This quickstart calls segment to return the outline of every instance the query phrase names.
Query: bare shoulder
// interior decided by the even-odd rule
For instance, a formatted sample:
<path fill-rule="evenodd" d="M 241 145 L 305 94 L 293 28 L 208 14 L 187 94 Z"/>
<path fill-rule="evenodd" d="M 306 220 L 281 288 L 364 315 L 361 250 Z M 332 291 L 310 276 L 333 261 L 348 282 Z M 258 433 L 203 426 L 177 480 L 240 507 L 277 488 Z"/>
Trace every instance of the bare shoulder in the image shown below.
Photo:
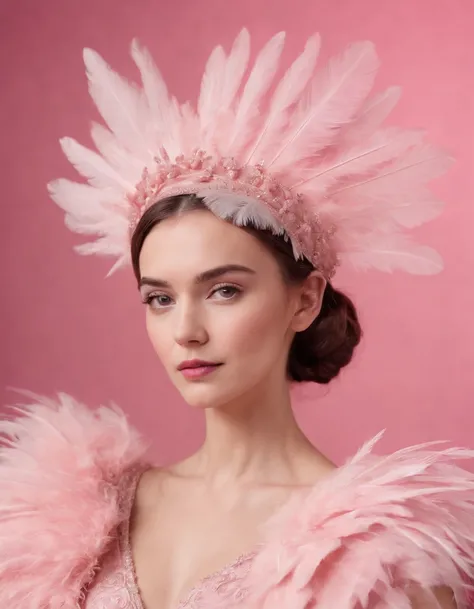
<path fill-rule="evenodd" d="M 157 500 L 162 498 L 163 492 L 163 488 L 169 483 L 171 479 L 176 477 L 172 469 L 164 467 L 158 467 L 154 466 L 143 472 L 138 482 L 135 494 L 134 511 L 139 512 L 150 507 L 156 508 L 157 504 Z"/>

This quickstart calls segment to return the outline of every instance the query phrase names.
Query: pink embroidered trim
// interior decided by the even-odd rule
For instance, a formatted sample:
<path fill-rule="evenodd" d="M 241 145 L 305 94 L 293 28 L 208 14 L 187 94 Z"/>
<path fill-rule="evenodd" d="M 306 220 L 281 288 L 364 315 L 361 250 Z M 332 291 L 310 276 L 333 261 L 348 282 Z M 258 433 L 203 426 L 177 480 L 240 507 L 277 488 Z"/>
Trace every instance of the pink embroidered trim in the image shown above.
<path fill-rule="evenodd" d="M 314 266 L 329 278 L 334 275 L 338 262 L 333 246 L 333 238 L 336 231 L 335 225 L 324 227 L 318 214 L 312 209 L 310 214 L 305 207 L 303 194 L 294 193 L 283 185 L 268 172 L 262 163 L 254 165 L 241 165 L 233 158 L 221 158 L 217 160 L 203 150 L 196 149 L 189 158 L 179 154 L 173 163 L 163 146 L 160 150 L 161 157 L 155 157 L 156 171 L 150 172 L 146 167 L 134 193 L 127 197 L 132 207 L 129 222 L 131 235 L 146 210 L 161 199 L 171 195 L 196 193 L 205 189 L 223 191 L 245 195 L 265 205 L 290 238 L 296 249 L 312 262 Z"/>

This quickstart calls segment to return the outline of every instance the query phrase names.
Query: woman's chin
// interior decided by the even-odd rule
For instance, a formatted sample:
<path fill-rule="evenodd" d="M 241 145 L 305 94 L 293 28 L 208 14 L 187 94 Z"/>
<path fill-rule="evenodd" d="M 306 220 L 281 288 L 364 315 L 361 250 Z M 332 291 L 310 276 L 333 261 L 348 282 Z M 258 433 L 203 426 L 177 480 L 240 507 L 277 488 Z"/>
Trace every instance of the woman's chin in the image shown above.
<path fill-rule="evenodd" d="M 212 409 L 218 409 L 233 400 L 237 396 L 231 395 L 227 388 L 225 391 L 215 385 L 195 384 L 195 385 L 184 387 L 178 387 L 181 395 L 184 400 L 190 407 L 201 410 Z"/>

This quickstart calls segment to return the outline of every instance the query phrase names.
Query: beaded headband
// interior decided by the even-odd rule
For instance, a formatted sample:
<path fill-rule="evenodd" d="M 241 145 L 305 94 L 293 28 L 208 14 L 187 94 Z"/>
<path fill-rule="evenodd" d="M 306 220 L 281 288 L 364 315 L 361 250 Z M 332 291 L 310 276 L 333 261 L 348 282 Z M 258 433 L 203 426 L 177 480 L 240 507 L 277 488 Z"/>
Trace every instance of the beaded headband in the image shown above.
<path fill-rule="evenodd" d="M 321 69 L 315 69 L 321 43 L 317 34 L 309 39 L 304 50 L 276 83 L 285 34 L 276 34 L 259 53 L 249 71 L 250 39 L 246 29 L 239 34 L 228 56 L 219 45 L 207 61 L 196 110 L 188 103 L 180 104 L 168 92 L 167 87 L 147 51 L 132 42 L 131 54 L 141 74 L 142 88 L 137 88 L 113 71 L 96 52 L 85 48 L 84 54 L 90 93 L 108 128 L 93 123 L 91 132 L 98 154 L 67 137 L 60 140 L 64 153 L 89 184 L 60 179 L 48 185 L 53 198 L 66 212 L 66 223 L 74 232 L 96 235 L 96 241 L 76 247 L 82 254 L 108 254 L 118 258 L 110 273 L 130 261 L 130 237 L 144 212 L 164 198 L 176 194 L 197 194 L 214 214 L 239 226 L 250 225 L 290 239 L 295 258 L 305 257 L 329 280 L 344 259 L 361 268 L 374 267 L 385 272 L 397 269 L 420 274 L 436 273 L 443 267 L 441 258 L 433 249 L 412 243 L 406 230 L 435 217 L 442 207 L 426 190 L 426 183 L 445 169 L 450 162 L 446 155 L 426 143 L 421 132 L 379 127 L 398 101 L 400 89 L 393 87 L 375 97 L 370 95 L 379 63 L 371 42 L 356 43 Z"/>

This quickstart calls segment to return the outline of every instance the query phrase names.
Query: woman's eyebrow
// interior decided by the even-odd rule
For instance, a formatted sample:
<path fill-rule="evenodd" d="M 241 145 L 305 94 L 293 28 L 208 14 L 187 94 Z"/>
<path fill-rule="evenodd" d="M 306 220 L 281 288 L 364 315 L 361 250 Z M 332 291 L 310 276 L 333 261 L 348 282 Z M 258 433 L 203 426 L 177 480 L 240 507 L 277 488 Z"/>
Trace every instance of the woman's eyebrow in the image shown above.
<path fill-rule="evenodd" d="M 255 274 L 255 271 L 246 266 L 234 264 L 229 264 L 216 267 L 205 271 L 197 275 L 194 281 L 197 285 L 205 282 L 216 279 L 227 273 L 234 272 L 241 272 L 249 274 Z M 171 286 L 169 282 L 157 278 L 145 277 L 141 277 L 139 284 L 139 289 L 145 285 L 161 288 L 170 288 Z"/>

